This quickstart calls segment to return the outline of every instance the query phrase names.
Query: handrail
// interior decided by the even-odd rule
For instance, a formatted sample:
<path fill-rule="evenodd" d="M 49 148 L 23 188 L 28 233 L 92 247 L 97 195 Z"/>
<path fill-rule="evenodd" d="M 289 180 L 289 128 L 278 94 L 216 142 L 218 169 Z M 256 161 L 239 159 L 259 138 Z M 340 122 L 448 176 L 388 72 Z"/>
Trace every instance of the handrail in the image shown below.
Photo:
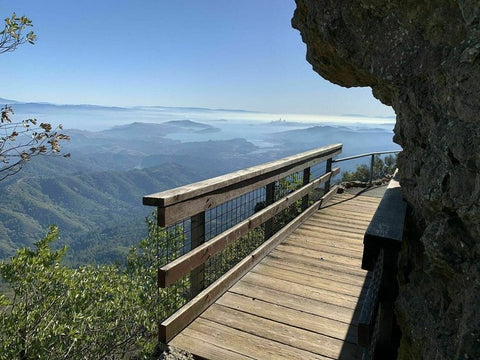
<path fill-rule="evenodd" d="M 383 151 L 367 153 L 352 156 L 339 159 L 332 159 L 332 163 L 340 162 L 369 156 L 371 157 L 370 165 L 369 178 L 369 186 L 372 186 L 373 181 L 373 177 L 374 159 L 376 155 L 390 154 L 393 153 L 398 153 L 402 150 L 393 150 L 389 151 Z"/>
<path fill-rule="evenodd" d="M 398 153 L 402 150 L 392 150 L 390 151 L 383 151 L 367 153 L 361 154 L 343 158 L 337 159 L 333 159 L 332 162 L 340 162 L 354 159 L 369 156 L 371 156 L 394 153 Z"/>
<path fill-rule="evenodd" d="M 260 165 L 241 170 L 217 177 L 162 192 L 149 195 L 143 197 L 143 205 L 158 206 L 158 225 L 166 226 L 214 207 L 248 192 L 255 188 L 261 187 L 278 180 L 290 174 L 307 168 L 341 153 L 343 144 L 333 144 Z"/>

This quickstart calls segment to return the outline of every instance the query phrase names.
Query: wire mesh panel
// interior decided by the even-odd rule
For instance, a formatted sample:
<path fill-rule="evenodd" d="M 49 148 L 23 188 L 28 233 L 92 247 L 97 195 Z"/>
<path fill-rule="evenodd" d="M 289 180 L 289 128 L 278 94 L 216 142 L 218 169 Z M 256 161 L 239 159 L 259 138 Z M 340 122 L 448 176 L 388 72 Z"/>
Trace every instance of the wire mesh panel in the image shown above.
<path fill-rule="evenodd" d="M 206 211 L 205 234 L 205 240 L 207 241 L 237 224 L 246 219 L 256 212 L 260 205 L 265 202 L 265 190 L 262 188 L 255 190 L 217 206 L 210 210 Z"/>

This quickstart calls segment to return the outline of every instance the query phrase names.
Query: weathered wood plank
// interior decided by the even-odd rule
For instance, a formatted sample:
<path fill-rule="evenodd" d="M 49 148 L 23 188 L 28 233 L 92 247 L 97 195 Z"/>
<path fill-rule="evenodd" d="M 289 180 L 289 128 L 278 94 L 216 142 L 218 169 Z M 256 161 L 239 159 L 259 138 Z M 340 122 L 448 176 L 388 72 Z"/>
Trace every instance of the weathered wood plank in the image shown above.
<path fill-rule="evenodd" d="M 317 213 L 317 214 L 312 215 L 312 217 L 308 220 L 314 222 L 321 219 L 326 221 L 339 223 L 347 225 L 358 226 L 363 226 L 364 228 L 368 227 L 369 222 L 370 222 L 368 218 L 364 218 L 354 217 L 350 218 L 337 216 L 336 214 L 328 212 L 323 212 L 321 215 Z"/>
<path fill-rule="evenodd" d="M 207 242 L 202 244 L 180 257 L 159 269 L 159 287 L 165 287 L 169 286 L 177 280 L 194 269 L 203 264 L 210 258 L 224 249 L 239 238 L 260 225 L 270 218 L 287 208 L 296 201 L 300 199 L 314 188 L 328 179 L 332 175 L 326 174 L 306 185 L 267 207 L 215 237 Z M 338 167 L 331 172 L 335 174 L 339 172 Z"/>
<path fill-rule="evenodd" d="M 340 273 L 336 270 L 330 269 L 323 267 L 320 272 L 319 269 L 312 269 L 312 267 L 297 262 L 293 263 L 285 262 L 267 256 L 262 262 L 263 264 L 300 273 L 331 280 L 337 282 L 359 287 L 363 286 L 366 278 L 362 276 L 354 276 L 350 274 L 346 274 Z"/>
<path fill-rule="evenodd" d="M 364 233 L 365 235 L 365 227 L 360 225 L 354 226 L 356 225 L 350 224 L 340 223 L 336 223 L 329 221 L 321 219 L 308 219 L 310 220 L 308 225 L 314 226 L 318 226 L 323 228 L 334 229 L 342 231 L 347 231 L 350 233 L 359 234 L 363 236 Z"/>
<path fill-rule="evenodd" d="M 224 306 L 214 304 L 208 310 L 203 313 L 201 317 L 243 332 L 258 336 L 262 338 L 272 340 L 299 350 L 306 351 L 319 355 L 331 358 L 339 358 L 341 354 L 350 359 L 359 359 L 360 354 L 359 349 L 355 346 L 332 337 L 316 333 L 310 331 L 257 316 Z"/>
<path fill-rule="evenodd" d="M 352 212 L 342 208 L 329 207 L 324 209 L 317 215 L 321 216 L 324 213 L 334 217 L 341 218 L 357 220 L 363 221 L 370 222 L 372 217 L 374 216 L 370 214 L 371 213 L 366 214 L 363 212 Z"/>
<path fill-rule="evenodd" d="M 342 269 L 339 268 L 341 264 L 336 263 L 328 261 L 320 261 L 317 259 L 309 257 L 307 258 L 294 254 L 287 252 L 276 251 L 269 254 L 268 257 L 275 259 L 278 261 L 283 261 L 288 264 L 293 263 L 293 264 L 302 262 L 306 265 L 320 270 L 324 268 L 326 269 L 330 269 L 334 271 L 343 271 L 343 273 L 348 274 L 354 276 L 365 276 L 365 270 L 359 269 L 352 267 L 345 267 Z"/>
<path fill-rule="evenodd" d="M 344 238 L 348 240 L 359 241 L 361 242 L 363 238 L 362 234 L 351 233 L 345 230 L 331 229 L 326 227 L 320 226 L 315 227 L 313 226 L 307 225 L 299 229 L 298 233 L 307 235 L 310 234 L 314 234 L 323 233 L 337 236 L 339 240 Z"/>
<path fill-rule="evenodd" d="M 305 231 L 297 231 L 292 235 L 292 238 L 296 238 L 305 239 L 305 241 L 320 241 L 324 244 L 330 246 L 346 249 L 350 249 L 354 250 L 363 251 L 363 246 L 361 243 L 360 237 L 354 238 L 340 238 L 337 236 L 330 234 L 321 232 Z"/>
<path fill-rule="evenodd" d="M 252 273 L 258 273 L 272 278 L 294 282 L 298 284 L 310 286 L 316 288 L 337 292 L 358 298 L 362 291 L 362 287 L 352 285 L 341 282 L 336 282 L 331 279 L 327 279 L 323 277 L 313 277 L 310 275 L 305 276 L 305 274 L 267 265 L 262 263 L 261 263 L 251 270 Z"/>
<path fill-rule="evenodd" d="M 282 280 L 261 274 L 250 272 L 243 277 L 242 282 L 247 282 L 259 286 L 266 287 L 292 294 L 297 294 L 300 296 L 311 299 L 334 305 L 346 307 L 351 309 L 355 309 L 357 305 L 357 298 L 352 296 L 343 294 L 339 292 L 317 288 L 311 286 L 299 284 L 291 281 Z"/>
<path fill-rule="evenodd" d="M 203 334 L 192 330 L 189 330 L 188 332 L 180 334 L 169 344 L 196 355 L 197 358 L 213 360 L 223 360 L 227 359 L 238 360 L 250 360 L 255 358 L 224 348 L 220 344 L 208 342 Z"/>
<path fill-rule="evenodd" d="M 262 286 L 242 281 L 240 281 L 231 288 L 229 292 L 249 297 L 296 310 L 333 320 L 339 321 L 348 324 L 357 319 L 360 312 L 357 308 L 353 309 L 324 302 L 306 297 L 293 293 Z"/>
<path fill-rule="evenodd" d="M 191 199 L 221 189 L 250 180 L 269 173 L 284 169 L 314 160 L 320 162 L 339 154 L 342 149 L 342 144 L 331 145 L 315 149 L 274 161 L 234 172 L 206 180 L 169 190 L 145 196 L 143 200 L 144 205 L 164 207 Z"/>
<path fill-rule="evenodd" d="M 343 255 L 329 253 L 325 252 L 313 251 L 313 250 L 282 243 L 277 246 L 276 251 L 283 251 L 301 256 L 307 257 L 321 261 L 329 261 L 343 265 L 350 266 L 356 268 L 361 266 L 361 260 L 357 258 L 354 258 Z"/>
<path fill-rule="evenodd" d="M 230 350 L 258 359 L 296 359 L 300 360 L 309 359 L 331 360 L 329 358 L 303 350 L 296 348 L 274 341 L 244 332 L 203 318 L 198 318 L 184 333 L 188 335 L 189 331 L 193 330 L 199 332 L 208 342 L 216 342 L 224 345 Z"/>
<path fill-rule="evenodd" d="M 357 340 L 357 335 L 355 328 L 346 323 L 305 312 L 276 304 L 259 299 L 237 294 L 229 291 L 217 301 L 217 304 L 239 310 L 246 313 L 254 315 L 261 314 L 261 316 L 283 324 L 291 325 L 317 333 L 329 336 L 341 340 L 356 344 Z"/>
<path fill-rule="evenodd" d="M 354 245 L 350 245 L 343 243 L 344 246 L 342 247 L 325 242 L 325 240 L 317 238 L 311 238 L 295 236 L 291 235 L 288 239 L 284 241 L 284 244 L 312 250 L 314 251 L 325 252 L 333 254 L 348 256 L 348 257 L 362 259 L 362 252 L 361 247 Z"/>

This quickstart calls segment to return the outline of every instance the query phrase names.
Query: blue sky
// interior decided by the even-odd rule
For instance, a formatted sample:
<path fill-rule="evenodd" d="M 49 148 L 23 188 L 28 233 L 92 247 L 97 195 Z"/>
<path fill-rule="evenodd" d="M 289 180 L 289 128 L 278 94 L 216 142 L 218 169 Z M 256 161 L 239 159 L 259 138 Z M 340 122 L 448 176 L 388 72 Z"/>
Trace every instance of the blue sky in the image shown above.
<path fill-rule="evenodd" d="M 24 101 L 42 101 L 65 104 L 83 103 L 120 106 L 143 105 L 186 106 L 253 110 L 262 112 L 336 115 L 356 113 L 372 116 L 393 116 L 393 110 L 374 99 L 369 88 L 344 89 L 329 83 L 313 71 L 305 59 L 306 50 L 298 31 L 291 28 L 290 22 L 295 6 L 294 0 L 169 0 L 85 0 L 79 1 L 59 0 L 20 0 L 13 2 L 3 1 L 0 5 L 1 16 L 7 17 L 15 10 L 19 16 L 25 14 L 33 20 L 38 40 L 34 46 L 24 44 L 14 52 L 0 55 L 3 87 L 0 97 Z"/>

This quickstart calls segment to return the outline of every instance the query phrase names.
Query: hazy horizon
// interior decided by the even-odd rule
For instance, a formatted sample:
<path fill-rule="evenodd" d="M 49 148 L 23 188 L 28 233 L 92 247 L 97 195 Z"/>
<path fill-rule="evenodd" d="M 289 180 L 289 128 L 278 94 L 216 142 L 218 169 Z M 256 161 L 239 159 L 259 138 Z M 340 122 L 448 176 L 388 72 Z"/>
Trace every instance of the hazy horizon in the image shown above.
<path fill-rule="evenodd" d="M 13 99 L 0 99 L 4 104 L 11 104 L 14 110 L 14 120 L 33 117 L 40 121 L 52 123 L 52 125 L 62 124 L 65 128 L 92 131 L 96 131 L 108 129 L 114 126 L 129 124 L 135 122 L 158 123 L 177 120 L 188 120 L 204 122 L 221 122 L 242 123 L 257 122 L 262 123 L 277 122 L 306 124 L 339 125 L 352 126 L 357 125 L 389 125 L 393 126 L 395 122 L 395 116 L 373 116 L 365 114 L 340 114 L 336 115 L 318 114 L 272 113 L 239 109 L 218 109 L 195 107 L 175 107 L 159 105 L 149 105 L 114 107 L 94 104 L 58 104 L 46 102 L 26 102 Z"/>

